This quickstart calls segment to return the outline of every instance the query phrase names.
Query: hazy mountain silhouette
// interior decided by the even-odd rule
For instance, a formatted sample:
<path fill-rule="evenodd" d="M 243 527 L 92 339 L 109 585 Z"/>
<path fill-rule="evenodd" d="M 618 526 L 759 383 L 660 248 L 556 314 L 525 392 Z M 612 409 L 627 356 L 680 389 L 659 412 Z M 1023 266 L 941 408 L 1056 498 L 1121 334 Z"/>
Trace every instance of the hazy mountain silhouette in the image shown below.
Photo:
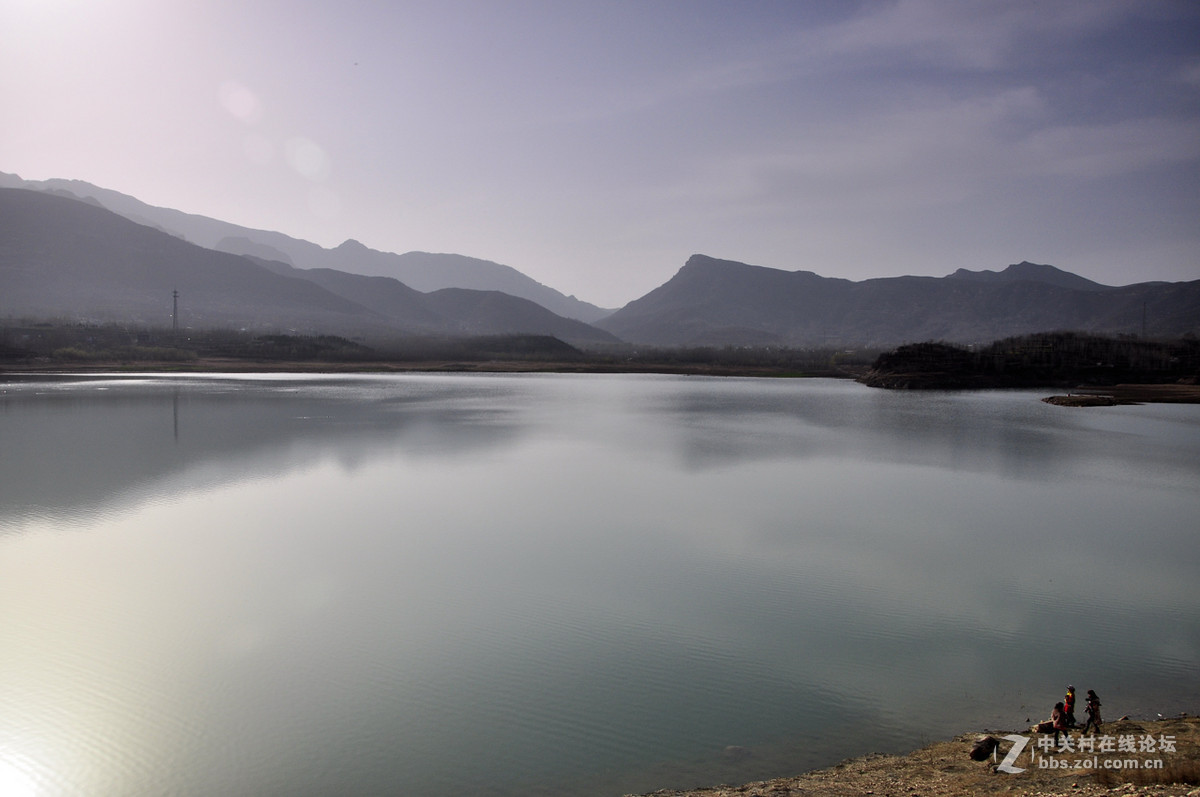
<path fill-rule="evenodd" d="M 535 281 L 513 268 L 490 261 L 457 254 L 417 252 L 398 254 L 372 249 L 351 238 L 332 250 L 323 250 L 311 260 L 312 265 L 321 265 L 360 274 L 393 277 L 419 291 L 430 292 L 446 288 L 468 288 L 486 291 L 498 291 L 535 302 L 561 316 L 592 323 L 610 314 L 613 310 L 600 308 L 559 292 Z M 296 265 L 305 266 L 311 259 L 293 257 Z"/>
<path fill-rule="evenodd" d="M 534 301 L 559 315 L 590 323 L 612 312 L 561 293 L 532 279 L 513 268 L 489 261 L 453 254 L 433 254 L 421 252 L 398 254 L 373 250 L 352 239 L 331 250 L 278 232 L 256 230 L 194 214 L 149 205 L 133 197 L 81 181 L 61 179 L 26 181 L 16 175 L 0 172 L 0 187 L 29 189 L 57 193 L 95 202 L 127 219 L 180 236 L 201 247 L 284 262 L 302 268 L 327 268 L 371 276 L 393 277 L 424 293 L 452 286 L 490 291 L 497 290 Z"/>
<path fill-rule="evenodd" d="M 499 291 L 486 291 L 457 288 L 445 288 L 425 294 L 429 304 L 447 318 L 458 319 L 452 333 L 466 335 L 503 334 L 517 334 L 535 330 L 570 343 L 582 344 L 595 343 L 618 343 L 618 338 L 592 325 L 554 314 L 536 302 Z"/>
<path fill-rule="evenodd" d="M 351 300 L 386 317 L 403 318 L 411 325 L 452 335 L 540 334 L 553 336 L 572 343 L 618 343 L 616 337 L 584 322 L 559 316 L 533 301 L 497 291 L 450 288 L 424 293 L 416 290 L 393 278 L 365 276 L 328 269 L 299 269 L 284 263 L 250 258 L 276 273 L 312 281 L 337 295 Z"/>
<path fill-rule="evenodd" d="M 1141 333 L 1144 311 L 1147 334 L 1169 336 L 1200 333 L 1200 281 L 1173 283 L 1143 283 L 1121 287 L 1104 286 L 1050 266 L 1022 262 L 997 273 L 961 271 L 944 278 L 906 276 L 853 282 L 802 271 L 791 272 L 695 255 L 668 282 L 596 324 L 629 342 L 657 345 L 690 345 L 891 346 L 910 341 L 941 340 L 968 343 L 989 341 L 1018 334 L 1063 329 L 1103 333 Z"/>
<path fill-rule="evenodd" d="M 467 330 L 476 335 L 523 333 L 556 336 L 572 343 L 613 342 L 613 336 L 583 323 L 555 315 L 530 301 L 483 291 L 460 289 L 463 297 L 456 301 L 416 291 L 394 279 L 348 274 L 326 269 L 302 270 L 290 265 L 206 249 L 162 231 L 132 221 L 92 203 L 47 192 L 0 188 L 0 317 L 134 323 L 164 327 L 172 322 L 172 291 L 180 292 L 179 325 L 201 328 L 234 328 L 386 336 L 402 333 L 461 335 Z M 478 316 L 470 315 L 473 307 L 482 310 Z"/>
<path fill-rule="evenodd" d="M 183 293 L 187 322 L 196 326 L 281 327 L 301 324 L 339 329 L 354 326 L 382 325 L 384 320 L 367 309 L 307 281 L 279 276 L 241 257 L 204 249 L 85 202 L 54 195 L 14 189 L 0 189 L 0 316 L 132 322 L 160 326 L 172 323 L 172 290 Z"/>
<path fill-rule="evenodd" d="M 747 345 L 881 347 L 930 340 L 977 344 L 1015 335 L 1056 330 L 1159 336 L 1200 335 L 1200 281 L 1106 286 L 1048 265 L 1021 262 L 999 271 L 961 269 L 943 278 L 906 276 L 855 282 L 695 255 L 666 283 L 591 326 L 576 319 L 608 312 L 548 289 L 506 266 L 459 255 L 379 252 L 351 240 L 331 250 L 275 232 L 251 230 L 208 218 L 150 206 L 131 197 L 72 180 L 30 182 L 0 172 L 0 184 L 35 190 L 7 190 L 0 239 L 0 315 L 169 323 L 171 290 L 184 293 L 182 322 L 189 325 L 289 329 L 330 333 L 515 334 L 551 335 L 576 345 L 617 341 L 664 346 Z M 567 301 L 574 315 L 546 310 L 554 296 Z M 11 195 L 42 196 L 40 204 Z M 193 245 L 206 240 L 222 252 Z M 488 289 L 455 287 L 468 282 Z"/>

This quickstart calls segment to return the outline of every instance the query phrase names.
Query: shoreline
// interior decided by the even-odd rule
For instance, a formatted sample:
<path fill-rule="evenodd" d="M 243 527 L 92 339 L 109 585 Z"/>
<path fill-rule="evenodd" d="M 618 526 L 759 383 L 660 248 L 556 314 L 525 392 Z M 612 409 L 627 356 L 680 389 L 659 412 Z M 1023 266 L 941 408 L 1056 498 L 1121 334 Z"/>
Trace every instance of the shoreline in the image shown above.
<path fill-rule="evenodd" d="M 825 378 L 856 379 L 861 373 L 861 369 L 846 367 L 831 369 L 803 371 L 773 366 L 747 366 L 710 364 L 623 363 L 520 360 L 495 360 L 463 361 L 445 360 L 340 362 L 325 361 L 248 360 L 233 358 L 202 358 L 195 360 L 175 362 L 158 361 L 92 361 L 73 363 L 0 363 L 0 378 L 9 375 L 61 375 L 95 373 L 290 373 L 382 374 L 403 373 L 561 373 L 690 375 L 783 378 Z"/>
<path fill-rule="evenodd" d="M 1107 387 L 1079 387 L 1064 396 L 1060 395 L 1047 397 L 1043 401 L 1060 406 L 1080 407 L 1125 405 L 1149 403 L 1200 403 L 1200 385 L 1192 384 L 1118 384 Z"/>
<path fill-rule="evenodd" d="M 870 753 L 798 775 L 742 784 L 677 790 L 665 789 L 626 797 L 799 797 L 803 795 L 827 797 L 857 797 L 891 795 L 907 797 L 966 797 L 977 794 L 1071 795 L 1078 797 L 1099 797 L 1103 795 L 1163 795 L 1167 797 L 1200 797 L 1200 717 L 1185 715 L 1153 720 L 1123 719 L 1105 722 L 1094 739 L 1112 738 L 1114 747 L 1121 738 L 1132 738 L 1134 746 L 1143 746 L 1145 737 L 1153 739 L 1154 751 L 1045 753 L 1036 748 L 1039 735 L 1028 728 L 1011 731 L 987 730 L 963 734 L 900 755 Z M 1013 773 L 998 770 L 1013 744 L 1003 738 L 1010 733 L 1030 739 L 1012 766 L 1024 771 Z M 969 755 L 978 740 L 989 735 L 1001 740 L 997 756 L 975 762 Z M 1078 727 L 1069 732 L 1074 741 L 1080 736 Z"/>
<path fill-rule="evenodd" d="M 388 361 L 356 362 L 248 360 L 232 358 L 204 358 L 185 362 L 82 362 L 66 366 L 61 363 L 0 363 L 0 381 L 11 376 L 60 376 L 99 373 L 151 373 L 172 374 L 205 373 L 390 374 L 417 373 L 483 373 L 646 374 L 757 378 L 819 378 L 852 379 L 863 383 L 859 369 L 845 367 L 834 370 L 804 372 L 767 366 L 758 367 L 685 364 L 624 364 L 548 361 L 496 360 L 469 362 L 443 360 L 399 362 Z M 1162 403 L 1200 404 L 1200 384 L 1134 384 L 1104 386 L 1079 385 L 1064 395 L 1045 396 L 1041 401 L 1057 406 L 1076 408 Z M 1036 390 L 1038 386 L 1004 387 L 975 386 L 949 389 L 954 392 L 988 389 Z M 867 385 L 885 390 L 898 388 Z"/>

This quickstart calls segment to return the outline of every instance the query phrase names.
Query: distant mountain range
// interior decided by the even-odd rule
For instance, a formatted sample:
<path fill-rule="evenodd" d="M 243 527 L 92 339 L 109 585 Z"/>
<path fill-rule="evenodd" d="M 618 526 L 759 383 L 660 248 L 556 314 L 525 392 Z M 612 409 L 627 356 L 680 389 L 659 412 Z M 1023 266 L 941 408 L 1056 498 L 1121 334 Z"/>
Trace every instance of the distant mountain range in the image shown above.
<path fill-rule="evenodd" d="M 179 326 L 354 335 L 386 337 L 398 334 L 453 335 L 548 334 L 575 345 L 617 342 L 614 336 L 582 322 L 557 315 L 530 300 L 495 291 L 448 288 L 424 294 L 390 277 L 374 277 L 325 269 L 300 269 L 287 264 L 203 248 L 163 231 L 134 222 L 90 202 L 39 191 L 0 188 L 0 318 L 46 318 L 168 326 L 173 322 L 174 292 L 179 291 Z"/>
<path fill-rule="evenodd" d="M 757 346 L 885 348 L 916 341 L 984 343 L 1009 336 L 1056 330 L 1175 337 L 1200 334 L 1200 281 L 1105 286 L 1051 266 L 1024 262 L 996 271 L 959 270 L 942 278 L 908 276 L 852 281 L 695 255 L 665 284 L 614 312 L 565 296 L 507 266 L 460 255 L 380 252 L 351 240 L 331 250 L 275 232 L 261 231 L 146 204 L 125 195 L 73 180 L 29 181 L 0 172 L 0 214 L 0 317 L 132 322 L 158 326 L 171 323 L 172 291 L 179 291 L 180 325 L 374 336 L 529 334 L 554 336 L 574 345 L 626 343 L 656 346 Z"/>
<path fill-rule="evenodd" d="M 889 347 L 908 342 L 937 340 L 979 344 L 1010 336 L 1050 330 L 1073 330 L 1107 334 L 1142 333 L 1155 337 L 1200 334 L 1200 280 L 1177 283 L 1150 282 L 1120 287 L 1105 286 L 1051 266 L 1022 262 L 1000 272 L 960 270 L 944 278 L 908 276 L 854 281 L 823 277 L 808 271 L 789 272 L 694 254 L 671 280 L 596 324 L 626 341 L 663 346 L 735 345 L 838 346 Z"/>
<path fill-rule="evenodd" d="M 451 287 L 501 292 L 535 302 L 559 315 L 590 323 L 612 312 L 561 293 L 534 280 L 509 266 L 457 254 L 437 254 L 421 252 L 398 254 L 373 250 L 352 239 L 332 249 L 276 232 L 257 230 L 202 216 L 149 205 L 133 197 L 81 181 L 58 179 L 28 182 L 16 175 L 0 172 L 0 187 L 32 189 L 91 201 L 130 220 L 165 231 L 205 248 L 278 261 L 304 269 L 318 268 L 333 269 L 362 275 L 392 277 L 419 291 L 428 292 Z"/>

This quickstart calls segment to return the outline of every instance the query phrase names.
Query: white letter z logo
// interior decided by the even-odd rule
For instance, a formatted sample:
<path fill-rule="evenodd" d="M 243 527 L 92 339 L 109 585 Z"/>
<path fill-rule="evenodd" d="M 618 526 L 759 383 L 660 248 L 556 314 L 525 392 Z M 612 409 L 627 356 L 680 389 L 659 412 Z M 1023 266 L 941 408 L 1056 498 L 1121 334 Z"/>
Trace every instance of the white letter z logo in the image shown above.
<path fill-rule="evenodd" d="M 1011 741 L 1013 745 L 1001 763 L 996 767 L 1000 771 L 1015 774 L 1025 771 L 1025 769 L 1013 766 L 1020 754 L 1024 749 L 1029 740 L 1027 737 L 1016 735 L 1007 735 L 1001 738 Z"/>

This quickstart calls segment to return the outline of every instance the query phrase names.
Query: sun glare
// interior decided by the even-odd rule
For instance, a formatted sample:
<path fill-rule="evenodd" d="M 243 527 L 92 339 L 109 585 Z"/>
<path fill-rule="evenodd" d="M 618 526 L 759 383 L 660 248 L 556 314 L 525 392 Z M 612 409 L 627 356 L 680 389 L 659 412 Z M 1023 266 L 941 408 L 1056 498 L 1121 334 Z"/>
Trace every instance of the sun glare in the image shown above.
<path fill-rule="evenodd" d="M 35 797 L 38 793 L 37 785 L 32 775 L 20 768 L 16 762 L 6 757 L 0 757 L 0 795 L 7 797 Z"/>
<path fill-rule="evenodd" d="M 17 15 L 18 21 L 29 21 L 34 20 L 43 21 L 64 20 L 69 21 L 71 16 L 81 11 L 86 11 L 91 4 L 83 0 L 6 0 L 3 4 L 7 10 Z"/>

